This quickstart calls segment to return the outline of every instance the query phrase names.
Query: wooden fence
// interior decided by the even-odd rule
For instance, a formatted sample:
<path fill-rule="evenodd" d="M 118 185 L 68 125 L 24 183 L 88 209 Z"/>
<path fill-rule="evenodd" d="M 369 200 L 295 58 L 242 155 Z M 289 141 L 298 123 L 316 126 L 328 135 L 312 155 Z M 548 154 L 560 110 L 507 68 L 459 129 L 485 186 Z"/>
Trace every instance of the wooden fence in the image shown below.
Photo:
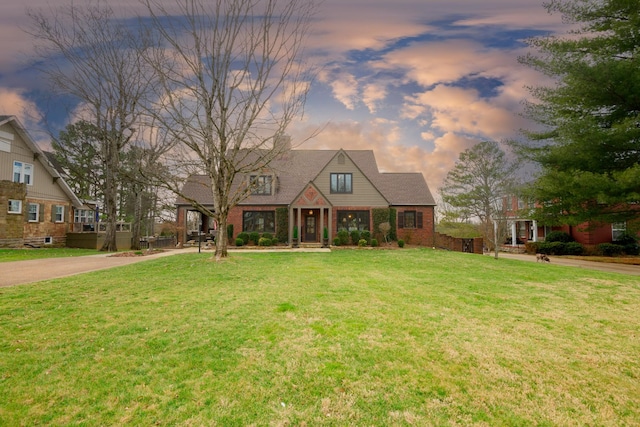
<path fill-rule="evenodd" d="M 457 238 L 439 233 L 435 232 L 435 241 L 436 247 L 453 251 L 472 253 L 479 254 L 483 254 L 483 240 L 481 237 L 477 238 Z"/>

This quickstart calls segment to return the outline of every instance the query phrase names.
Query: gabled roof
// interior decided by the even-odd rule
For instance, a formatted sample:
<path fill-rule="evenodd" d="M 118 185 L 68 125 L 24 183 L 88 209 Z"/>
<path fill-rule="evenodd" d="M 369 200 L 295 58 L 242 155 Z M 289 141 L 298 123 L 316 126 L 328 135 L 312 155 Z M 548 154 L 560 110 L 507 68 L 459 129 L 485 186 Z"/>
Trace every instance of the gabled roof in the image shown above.
<path fill-rule="evenodd" d="M 304 190 L 308 183 L 313 181 L 336 155 L 341 152 L 345 153 L 391 205 L 422 205 L 433 206 L 435 202 L 422 173 L 379 173 L 373 150 L 292 150 L 284 156 L 272 162 L 269 167 L 273 172 L 275 179 L 273 184 L 277 191 L 270 195 L 251 195 L 240 204 L 247 205 L 265 204 L 270 205 L 289 205 Z M 183 193 L 205 205 L 213 205 L 213 199 L 208 178 L 200 174 L 189 177 L 183 189 Z M 181 205 L 191 205 L 185 198 L 178 197 L 176 204 Z M 239 182 L 244 177 L 238 177 Z"/>
<path fill-rule="evenodd" d="M 78 198 L 68 185 L 64 179 L 52 165 L 45 154 L 31 138 L 24 127 L 15 116 L 0 115 L 0 126 L 10 123 L 21 138 L 29 148 L 36 156 L 38 160 L 44 167 L 63 191 L 69 198 L 74 206 L 80 208 L 83 204 Z"/>

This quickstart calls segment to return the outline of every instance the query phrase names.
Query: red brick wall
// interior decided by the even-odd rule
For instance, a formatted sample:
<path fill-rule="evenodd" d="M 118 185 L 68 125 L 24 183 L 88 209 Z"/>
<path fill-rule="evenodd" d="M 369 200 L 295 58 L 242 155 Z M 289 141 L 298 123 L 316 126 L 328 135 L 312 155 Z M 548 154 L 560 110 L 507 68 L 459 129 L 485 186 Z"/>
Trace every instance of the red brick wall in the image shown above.
<path fill-rule="evenodd" d="M 422 212 L 423 220 L 423 228 L 397 228 L 397 238 L 404 240 L 407 244 L 427 246 L 434 246 L 434 208 L 431 206 L 427 207 L 421 206 L 405 206 L 401 207 L 396 207 L 397 213 L 408 211 Z"/>

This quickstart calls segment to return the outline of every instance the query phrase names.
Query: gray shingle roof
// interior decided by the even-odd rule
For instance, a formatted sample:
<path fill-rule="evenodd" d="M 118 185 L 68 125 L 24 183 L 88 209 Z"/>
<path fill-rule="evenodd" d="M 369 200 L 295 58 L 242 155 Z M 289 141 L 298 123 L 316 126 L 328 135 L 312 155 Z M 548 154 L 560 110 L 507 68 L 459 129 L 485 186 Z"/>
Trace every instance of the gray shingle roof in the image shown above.
<path fill-rule="evenodd" d="M 326 166 L 341 150 L 292 150 L 286 156 L 271 163 L 270 168 L 274 171 L 277 178 L 273 185 L 279 190 L 270 195 L 252 195 L 241 203 L 244 205 L 262 204 L 273 205 L 289 205 L 301 193 L 308 183 L 314 180 Z M 436 205 L 424 178 L 421 173 L 379 173 L 373 150 L 343 150 L 349 157 L 388 201 L 393 205 Z M 183 194 L 206 205 L 213 205 L 213 199 L 207 176 L 195 175 L 190 177 L 183 188 Z M 185 199 L 179 196 L 176 202 L 179 205 L 191 204 Z"/>

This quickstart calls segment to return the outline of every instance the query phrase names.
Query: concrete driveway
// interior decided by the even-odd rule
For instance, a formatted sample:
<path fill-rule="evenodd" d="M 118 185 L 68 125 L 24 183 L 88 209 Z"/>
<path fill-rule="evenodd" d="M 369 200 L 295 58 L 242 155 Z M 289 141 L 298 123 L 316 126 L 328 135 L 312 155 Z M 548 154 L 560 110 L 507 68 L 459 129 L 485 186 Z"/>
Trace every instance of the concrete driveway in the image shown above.
<path fill-rule="evenodd" d="M 640 265 L 633 265 L 614 263 L 607 263 L 582 260 L 570 259 L 562 257 L 553 256 L 549 256 L 550 260 L 550 264 L 595 270 L 607 272 L 626 274 L 640 276 Z M 512 259 L 532 262 L 536 262 L 536 258 L 535 255 L 504 253 L 500 253 L 498 258 Z M 494 254 L 486 254 L 492 256 Z"/>
<path fill-rule="evenodd" d="M 197 248 L 175 250 L 167 250 L 150 255 L 133 257 L 116 257 L 111 253 L 107 253 L 95 255 L 59 258 L 50 258 L 0 263 L 0 287 L 4 287 L 35 282 L 69 276 L 126 265 L 181 253 L 197 252 Z"/>

